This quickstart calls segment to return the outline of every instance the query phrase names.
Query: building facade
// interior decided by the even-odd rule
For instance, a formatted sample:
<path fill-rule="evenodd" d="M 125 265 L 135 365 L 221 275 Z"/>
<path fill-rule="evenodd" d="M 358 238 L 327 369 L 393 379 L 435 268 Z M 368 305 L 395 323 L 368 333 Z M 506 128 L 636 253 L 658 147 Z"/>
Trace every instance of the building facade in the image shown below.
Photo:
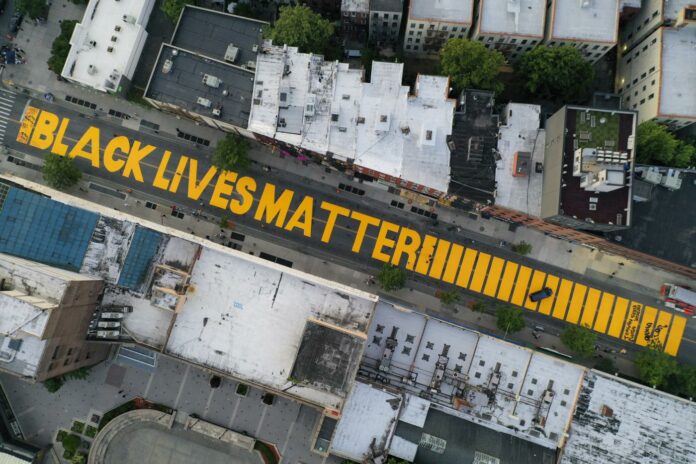
<path fill-rule="evenodd" d="M 643 4 L 639 11 L 627 21 L 620 31 L 620 41 L 619 48 L 622 55 L 628 52 L 650 35 L 658 28 L 662 26 L 674 26 L 680 16 L 693 4 L 693 0 L 643 0 Z"/>
<path fill-rule="evenodd" d="M 369 22 L 369 42 L 380 47 L 394 46 L 398 41 L 403 15 L 403 0 L 372 0 L 370 5 Z"/>
<path fill-rule="evenodd" d="M 440 50 L 450 38 L 467 38 L 473 22 L 473 10 L 474 4 L 473 0 L 412 0 L 410 4 L 404 38 L 403 49 L 405 53 L 415 55 L 436 57 Z"/>
<path fill-rule="evenodd" d="M 341 9 L 341 27 L 346 49 L 351 50 L 358 50 L 367 42 L 369 33 L 370 24 L 369 20 L 370 8 L 370 0 L 342 0 Z"/>

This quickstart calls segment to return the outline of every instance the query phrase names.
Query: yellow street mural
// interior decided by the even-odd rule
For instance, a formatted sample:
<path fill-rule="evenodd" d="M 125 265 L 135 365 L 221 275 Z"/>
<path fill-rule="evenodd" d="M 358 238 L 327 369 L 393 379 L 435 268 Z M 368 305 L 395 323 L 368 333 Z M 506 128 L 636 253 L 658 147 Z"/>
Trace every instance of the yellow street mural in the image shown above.
<path fill-rule="evenodd" d="M 213 190 L 208 204 L 236 215 L 251 215 L 257 221 L 288 231 L 296 231 L 329 244 L 340 217 L 342 222 L 350 221 L 354 237 L 351 249 L 354 253 L 367 252 L 376 260 L 405 268 L 411 271 L 530 310 L 574 324 L 579 324 L 616 338 L 642 346 L 658 344 L 670 355 L 676 356 L 682 340 L 686 319 L 603 291 L 566 278 L 562 278 L 458 244 L 325 201 L 317 202 L 310 196 L 296 197 L 295 191 L 280 188 L 271 183 L 260 184 L 252 177 L 229 171 L 220 171 L 214 166 L 202 170 L 195 158 L 164 151 L 153 178 L 145 179 L 142 166 L 154 167 L 145 160 L 159 148 L 124 136 L 104 138 L 98 127 L 89 127 L 76 141 L 65 136 L 71 120 L 31 106 L 25 111 L 17 138 L 18 142 L 59 155 L 88 160 L 92 166 L 172 193 L 183 192 L 192 200 L 200 201 L 208 186 Z M 530 294 L 545 287 L 551 288 L 554 295 L 537 303 L 528 299 Z M 371 250 L 363 246 L 365 237 L 376 237 Z M 327 219 L 315 221 L 317 211 Z M 290 206 L 299 203 L 294 210 Z"/>

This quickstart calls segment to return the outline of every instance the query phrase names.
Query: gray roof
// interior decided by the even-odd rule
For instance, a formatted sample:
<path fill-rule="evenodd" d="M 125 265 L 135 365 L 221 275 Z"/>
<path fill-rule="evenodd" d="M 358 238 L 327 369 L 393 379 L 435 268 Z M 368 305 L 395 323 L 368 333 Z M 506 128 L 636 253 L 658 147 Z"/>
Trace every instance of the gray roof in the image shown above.
<path fill-rule="evenodd" d="M 220 60 L 224 60 L 228 45 L 232 44 L 239 49 L 239 53 L 235 63 L 240 65 L 252 61 L 256 61 L 257 52 L 254 51 L 254 46 L 259 46 L 262 42 L 262 28 L 269 23 L 265 22 L 212 10 L 186 5 L 171 41 L 172 45 Z"/>
<path fill-rule="evenodd" d="M 154 68 L 145 96 L 164 103 L 175 105 L 187 111 L 200 114 L 246 129 L 249 117 L 254 75 L 252 71 L 202 56 L 185 50 L 177 49 L 177 55 L 173 55 L 174 47 L 164 44 Z M 218 78 L 221 82 L 217 88 L 202 83 L 205 74 Z M 211 101 L 212 105 L 209 109 L 197 103 L 200 96 Z M 171 70 L 167 73 L 162 72 L 166 59 L 172 62 Z M 211 110 L 218 105 L 222 106 L 221 116 L 214 116 Z M 222 95 L 226 89 L 228 95 Z"/>
<path fill-rule="evenodd" d="M 402 12 L 403 8 L 403 0 L 371 0 L 370 11 Z"/>

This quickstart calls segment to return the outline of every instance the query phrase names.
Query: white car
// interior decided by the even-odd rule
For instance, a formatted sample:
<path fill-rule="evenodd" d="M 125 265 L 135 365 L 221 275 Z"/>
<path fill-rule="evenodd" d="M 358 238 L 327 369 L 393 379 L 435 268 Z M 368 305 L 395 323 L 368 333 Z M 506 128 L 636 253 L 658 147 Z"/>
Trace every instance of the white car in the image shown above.
<path fill-rule="evenodd" d="M 101 319 L 117 319 L 119 320 L 124 318 L 124 314 L 119 312 L 102 312 L 100 315 Z"/>
<path fill-rule="evenodd" d="M 105 331 L 97 331 L 96 333 L 96 337 L 99 338 L 105 338 L 103 339 L 113 338 L 111 339 L 118 338 L 120 335 L 120 331 L 116 330 L 107 330 Z"/>
<path fill-rule="evenodd" d="M 98 322 L 97 327 L 102 328 L 112 329 L 116 329 L 120 328 L 121 324 L 120 322 L 116 321 L 102 321 Z"/>

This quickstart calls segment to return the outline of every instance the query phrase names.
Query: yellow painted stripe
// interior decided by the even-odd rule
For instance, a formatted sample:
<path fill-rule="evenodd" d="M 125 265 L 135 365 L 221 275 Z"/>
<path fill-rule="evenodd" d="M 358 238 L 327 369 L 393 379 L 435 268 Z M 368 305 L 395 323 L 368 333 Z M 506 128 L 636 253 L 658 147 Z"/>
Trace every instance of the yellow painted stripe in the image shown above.
<path fill-rule="evenodd" d="M 628 315 L 627 316 L 623 333 L 621 337 L 622 340 L 631 342 L 635 341 L 639 328 L 639 326 L 643 311 L 643 304 L 633 301 L 632 301 L 629 307 Z"/>
<path fill-rule="evenodd" d="M 556 299 L 552 315 L 556 318 L 561 319 L 565 318 L 566 309 L 571 293 L 573 282 L 568 280 L 563 279 L 561 282 Z"/>
<path fill-rule="evenodd" d="M 447 260 L 447 255 L 450 249 L 451 243 L 445 240 L 440 240 L 437 245 L 433 262 L 429 275 L 432 278 L 439 280 L 443 272 L 445 265 L 448 261 Z"/>
<path fill-rule="evenodd" d="M 435 251 L 435 247 L 437 240 L 434 236 L 426 235 L 425 239 L 424 239 L 420 249 L 418 260 L 414 271 L 420 274 L 427 275 Z"/>
<path fill-rule="evenodd" d="M 603 333 L 606 331 L 613 307 L 614 306 L 615 296 L 609 293 L 604 293 L 601 301 L 599 311 L 598 311 L 594 327 L 594 330 L 598 332 Z"/>
<path fill-rule="evenodd" d="M 553 293 L 552 296 L 541 301 L 539 307 L 539 313 L 546 315 L 550 315 L 553 304 L 557 295 L 556 293 L 557 289 L 560 279 L 553 275 L 548 275 L 547 277 L 545 286 L 551 289 Z"/>
<path fill-rule="evenodd" d="M 23 116 L 17 137 L 15 141 L 25 144 L 29 144 L 29 139 L 35 125 L 37 117 L 40 111 L 37 107 L 28 106 Z"/>
<path fill-rule="evenodd" d="M 669 334 L 665 348 L 665 352 L 673 356 L 677 355 L 681 342 L 683 334 L 686 324 L 686 318 L 679 316 L 675 316 Z"/>
<path fill-rule="evenodd" d="M 639 331 L 636 339 L 636 343 L 641 346 L 647 346 L 652 339 L 656 317 L 658 312 L 656 308 L 649 306 L 645 306 L 644 312 Z"/>
<path fill-rule="evenodd" d="M 512 295 L 511 303 L 515 305 L 520 306 L 524 303 L 524 298 L 526 294 L 527 290 L 528 283 L 532 272 L 531 268 L 525 266 L 521 266 L 514 286 L 513 297 Z"/>
<path fill-rule="evenodd" d="M 672 314 L 666 311 L 660 311 L 658 317 L 653 336 L 653 340 L 659 343 L 659 347 L 663 347 L 667 336 L 670 324 L 672 318 Z"/>
<path fill-rule="evenodd" d="M 494 297 L 496 292 L 505 261 L 506 260 L 496 257 L 494 257 L 492 261 L 484 289 L 484 294 L 491 297 Z"/>
<path fill-rule="evenodd" d="M 467 249 L 464 255 L 460 269 L 459 275 L 457 281 L 457 285 L 466 289 L 470 278 L 473 266 L 477 253 L 478 252 L 472 249 Z"/>
<path fill-rule="evenodd" d="M 623 328 L 625 316 L 628 308 L 629 301 L 625 298 L 617 297 L 615 305 L 608 332 L 608 335 L 618 338 L 620 337 L 622 328 Z"/>
<path fill-rule="evenodd" d="M 474 273 L 469 289 L 475 292 L 481 292 L 486 276 L 489 264 L 492 256 L 484 252 L 480 252 L 476 265 Z"/>
<path fill-rule="evenodd" d="M 579 319 L 580 314 L 583 304 L 586 292 L 587 292 L 587 286 L 577 283 L 576 283 L 574 288 L 572 297 L 566 317 L 566 321 L 573 324 L 577 324 Z"/>
<path fill-rule="evenodd" d="M 500 286 L 497 297 L 499 299 L 506 302 L 509 300 L 510 296 L 515 280 L 516 275 L 519 265 L 516 263 L 508 261 L 505 267 L 505 269 Z"/>
<path fill-rule="evenodd" d="M 442 280 L 448 283 L 454 283 L 461 259 L 464 251 L 464 247 L 457 244 L 453 244 L 451 250 L 450 254 L 445 270 Z"/>
<path fill-rule="evenodd" d="M 591 288 L 588 293 L 581 319 L 581 325 L 592 328 L 593 325 L 597 308 L 600 298 L 602 292 L 596 289 Z"/>
<path fill-rule="evenodd" d="M 529 288 L 529 294 L 535 292 L 544 288 L 544 282 L 546 277 L 546 273 L 541 271 L 535 270 Z M 539 302 L 532 302 L 528 296 L 527 297 L 524 304 L 525 308 L 532 310 L 536 310 Z"/>

